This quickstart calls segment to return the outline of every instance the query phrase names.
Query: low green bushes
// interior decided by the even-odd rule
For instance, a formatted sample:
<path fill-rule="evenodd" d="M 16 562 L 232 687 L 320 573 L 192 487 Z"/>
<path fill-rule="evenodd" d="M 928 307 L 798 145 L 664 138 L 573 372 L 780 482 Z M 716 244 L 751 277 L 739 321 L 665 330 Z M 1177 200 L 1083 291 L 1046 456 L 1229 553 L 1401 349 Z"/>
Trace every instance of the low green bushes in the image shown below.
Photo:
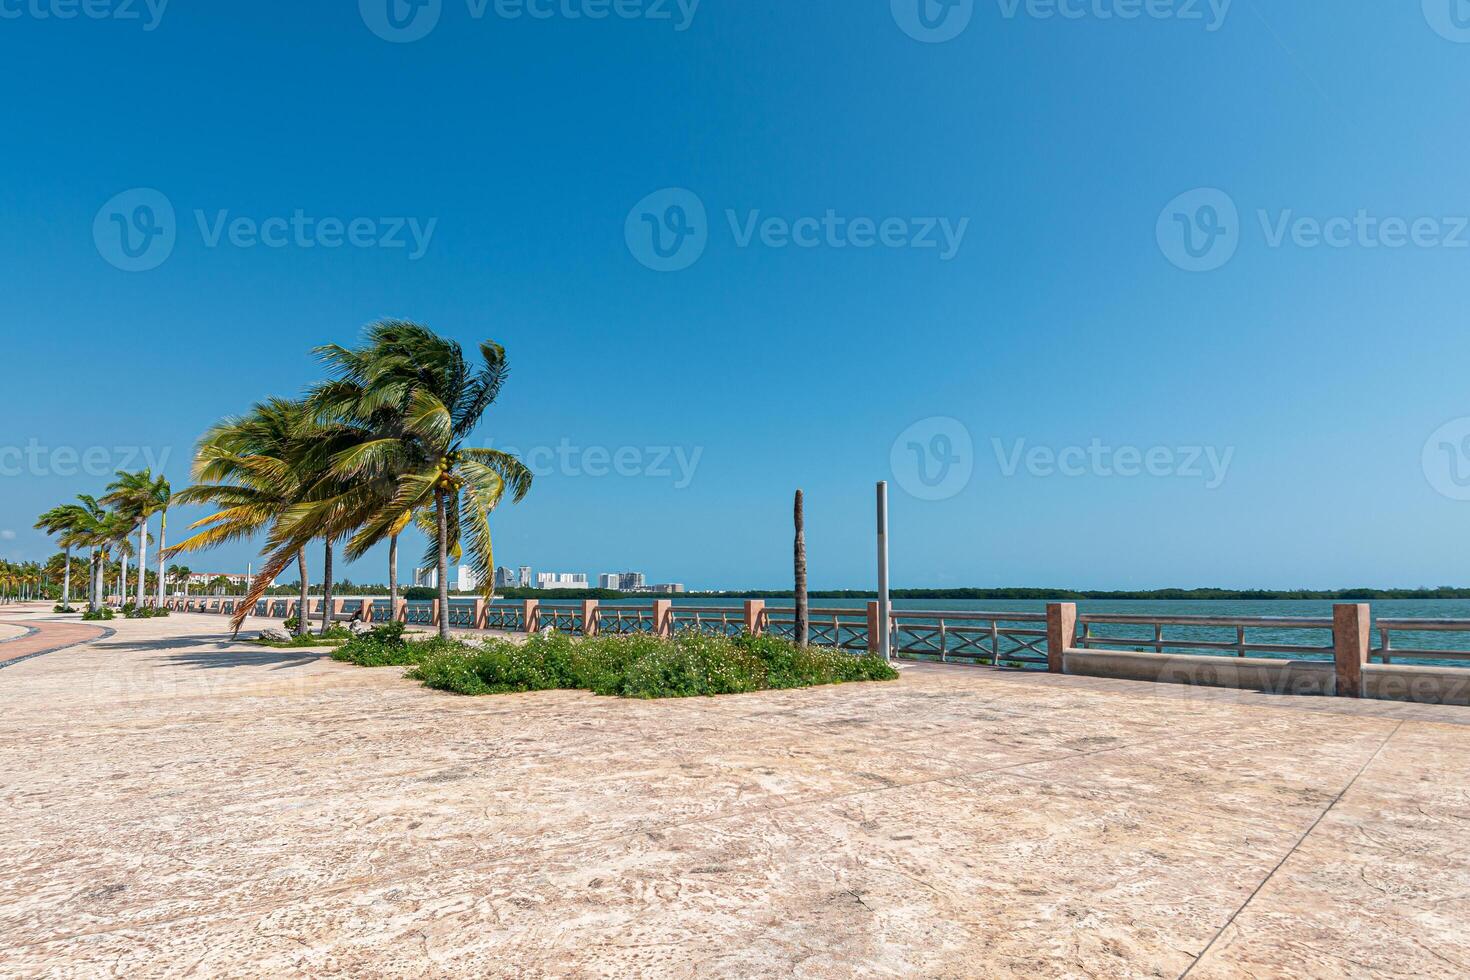
<path fill-rule="evenodd" d="M 171 611 L 166 608 L 158 607 L 137 606 L 135 603 L 129 602 L 122 609 L 125 619 L 144 619 L 169 617 Z"/>
<path fill-rule="evenodd" d="M 109 621 L 114 619 L 114 613 L 112 609 L 107 607 L 102 607 L 96 610 L 89 610 L 82 615 L 82 619 L 86 621 Z"/>
<path fill-rule="evenodd" d="M 437 638 L 417 642 L 404 638 L 402 624 L 389 624 L 334 651 L 334 659 L 363 666 L 409 666 L 408 676 L 432 688 L 470 695 L 581 688 L 598 694 L 636 698 L 695 697 L 896 678 L 896 672 L 880 658 L 821 648 L 802 649 L 780 638 L 707 636 L 691 632 L 668 638 L 639 635 L 575 639 L 560 633 L 537 634 L 521 644 L 493 638 L 478 644 Z"/>

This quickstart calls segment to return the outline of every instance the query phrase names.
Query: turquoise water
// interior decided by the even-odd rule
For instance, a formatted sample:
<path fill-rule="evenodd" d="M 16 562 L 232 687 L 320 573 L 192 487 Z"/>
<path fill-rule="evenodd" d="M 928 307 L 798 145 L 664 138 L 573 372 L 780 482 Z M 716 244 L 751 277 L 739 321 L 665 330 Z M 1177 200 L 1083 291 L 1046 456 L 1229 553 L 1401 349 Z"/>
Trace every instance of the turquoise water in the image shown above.
<path fill-rule="evenodd" d="M 1247 618 L 1265 617 L 1316 618 L 1330 620 L 1335 602 L 1328 600 L 1078 600 L 1079 613 Z M 1377 619 L 1465 619 L 1470 625 L 1470 600 L 1434 600 L 1380 600 L 1369 603 L 1374 619 L 1373 647 L 1378 647 L 1382 639 L 1376 629 Z M 1045 613 L 1046 602 L 1038 600 L 894 600 L 893 609 L 937 612 Z M 1257 628 L 1247 630 L 1248 643 L 1330 648 L 1332 640 L 1329 630 Z M 1470 650 L 1470 633 L 1393 631 L 1392 647 L 1431 650 Z M 1192 627 L 1166 626 L 1164 636 L 1168 640 L 1235 643 L 1236 635 L 1232 627 Z M 1153 638 L 1152 627 L 1111 624 L 1093 626 L 1094 634 L 1138 640 L 1141 647 L 1149 647 Z M 674 599 L 675 607 L 742 608 L 742 600 L 682 596 Z M 868 600 L 842 599 L 813 599 L 812 609 L 865 610 Z M 1331 659 L 1328 653 L 1299 654 L 1252 652 L 1250 656 Z M 649 606 L 650 598 L 600 602 L 605 606 Z M 790 610 L 790 600 L 767 601 L 768 610 Z M 580 603 L 569 600 L 549 600 L 542 605 L 580 608 Z M 1233 656 L 1233 651 L 1178 650 L 1174 652 L 1216 653 Z M 1470 660 L 1438 662 L 1470 667 Z M 1395 663 L 1429 662 L 1397 657 Z M 473 600 L 451 600 L 452 604 L 469 603 Z"/>

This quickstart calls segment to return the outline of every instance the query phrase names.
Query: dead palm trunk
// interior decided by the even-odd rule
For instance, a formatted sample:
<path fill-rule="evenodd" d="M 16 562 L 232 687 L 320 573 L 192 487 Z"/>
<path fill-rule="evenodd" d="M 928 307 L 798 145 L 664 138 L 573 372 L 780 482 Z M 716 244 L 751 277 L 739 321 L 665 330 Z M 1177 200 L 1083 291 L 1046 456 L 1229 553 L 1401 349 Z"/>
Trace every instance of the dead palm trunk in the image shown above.
<path fill-rule="evenodd" d="M 795 639 L 798 646 L 805 648 L 809 642 L 809 622 L 807 584 L 806 551 L 804 533 L 804 503 L 802 490 L 797 490 L 795 495 L 794 512 L 795 537 L 794 541 L 795 631 Z"/>
<path fill-rule="evenodd" d="M 326 633 L 331 623 L 332 607 L 333 547 L 332 541 L 329 537 L 325 542 L 324 559 L 324 581 L 322 619 L 322 634 Z"/>
<path fill-rule="evenodd" d="M 440 637 L 447 639 L 449 635 L 448 582 L 448 528 L 445 493 L 442 489 L 436 489 L 436 515 L 438 558 L 437 562 L 438 568 L 439 617 L 438 630 Z"/>
<path fill-rule="evenodd" d="M 146 515 L 140 522 L 139 529 L 139 546 L 138 583 L 136 593 L 136 602 L 140 609 L 145 605 L 146 595 L 146 578 L 148 519 Z"/>
<path fill-rule="evenodd" d="M 389 621 L 391 622 L 396 619 L 397 613 L 398 584 L 398 535 L 390 535 L 389 550 Z"/>
<path fill-rule="evenodd" d="M 309 630 L 307 618 L 307 612 L 309 601 L 309 582 L 307 568 L 306 550 L 302 546 L 297 553 L 297 561 L 300 574 L 299 597 L 296 632 L 298 636 L 304 636 Z"/>
<path fill-rule="evenodd" d="M 161 512 L 160 538 L 157 562 L 157 608 L 163 608 L 165 601 L 165 567 L 164 558 L 166 546 L 166 534 L 167 508 Z"/>

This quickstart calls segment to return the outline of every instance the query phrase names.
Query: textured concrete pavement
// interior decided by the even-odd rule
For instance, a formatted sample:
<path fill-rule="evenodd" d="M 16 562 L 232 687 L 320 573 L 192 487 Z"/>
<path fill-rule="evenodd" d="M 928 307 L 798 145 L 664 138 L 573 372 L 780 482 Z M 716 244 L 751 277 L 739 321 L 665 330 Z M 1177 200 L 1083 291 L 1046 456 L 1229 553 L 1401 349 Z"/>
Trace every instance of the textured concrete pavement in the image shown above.
<path fill-rule="evenodd" d="M 939 666 L 908 667 L 900 682 L 689 701 L 630 702 L 571 692 L 466 699 L 425 691 L 392 668 L 364 671 L 295 650 L 266 650 L 223 641 L 221 617 L 178 614 L 164 621 L 112 621 L 114 633 L 0 669 L 0 976 L 965 976 L 1467 976 L 1470 962 L 1470 709 L 1268 696 Z M 47 630 L 45 618 L 0 610 L 0 621 Z"/>

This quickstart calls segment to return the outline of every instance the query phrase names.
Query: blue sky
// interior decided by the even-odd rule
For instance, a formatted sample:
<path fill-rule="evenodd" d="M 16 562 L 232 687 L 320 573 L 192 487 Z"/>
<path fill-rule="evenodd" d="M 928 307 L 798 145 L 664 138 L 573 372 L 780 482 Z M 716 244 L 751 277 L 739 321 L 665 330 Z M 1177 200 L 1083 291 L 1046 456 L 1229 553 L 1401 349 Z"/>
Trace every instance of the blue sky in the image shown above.
<path fill-rule="evenodd" d="M 51 550 L 31 525 L 40 509 L 106 483 L 58 449 L 139 465 L 145 449 L 181 487 L 195 438 L 211 422 L 268 394 L 293 394 L 318 377 L 312 346 L 352 340 L 375 317 L 412 317 L 468 344 L 489 336 L 507 346 L 515 374 L 480 435 L 545 460 L 531 497 L 496 520 L 499 562 L 592 573 L 628 567 L 700 588 L 788 584 L 791 491 L 806 488 L 813 586 L 871 586 L 873 483 L 891 480 L 894 585 L 1271 586 L 1470 584 L 1463 552 L 1470 468 L 1469 291 L 1470 137 L 1457 101 L 1470 83 L 1470 35 L 1446 0 L 1393 4 L 1090 0 L 1063 5 L 989 0 L 926 11 L 947 41 L 924 40 L 916 0 L 667 3 L 586 0 L 525 5 L 443 0 L 422 39 L 390 43 L 383 0 L 243 4 L 96 5 L 101 17 L 57 18 L 67 0 L 0 0 L 0 51 L 15 86 L 0 132 L 0 300 L 10 421 L 0 439 L 0 556 L 38 558 Z M 173 248 L 151 269 L 127 272 L 116 222 Z M 655 271 L 650 227 L 693 229 L 669 271 Z M 189 559 L 194 568 L 244 569 L 245 546 Z M 384 577 L 376 554 L 348 571 L 359 580 Z"/>

